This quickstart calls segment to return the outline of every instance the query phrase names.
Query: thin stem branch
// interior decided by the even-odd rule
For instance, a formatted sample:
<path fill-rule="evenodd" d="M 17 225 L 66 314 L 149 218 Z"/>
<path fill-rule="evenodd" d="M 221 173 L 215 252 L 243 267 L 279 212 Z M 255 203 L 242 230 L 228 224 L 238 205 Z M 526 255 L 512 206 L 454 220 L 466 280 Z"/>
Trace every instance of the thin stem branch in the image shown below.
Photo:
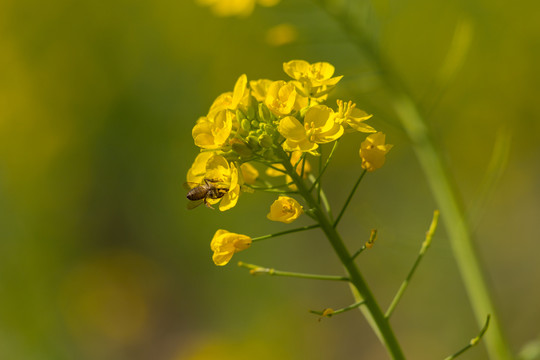
<path fill-rule="evenodd" d="M 343 313 L 357 308 L 365 303 L 366 302 L 362 300 L 362 301 L 357 302 L 346 307 L 341 309 L 335 310 L 329 308 L 322 311 L 310 310 L 310 314 L 311 313 L 324 317 L 329 317 Z"/>
<path fill-rule="evenodd" d="M 444 359 L 445 360 L 452 360 L 456 358 L 472 347 L 478 344 L 486 332 L 489 326 L 490 320 L 490 315 L 488 314 L 484 325 L 479 334 L 474 338 L 470 340 L 469 344 L 452 355 Z"/>
<path fill-rule="evenodd" d="M 284 235 L 297 232 L 308 230 L 320 227 L 320 225 L 318 224 L 313 224 L 315 225 L 306 226 L 289 230 L 284 231 L 272 234 L 262 236 L 258 237 L 252 238 L 252 242 L 259 241 L 267 239 Z"/>
<path fill-rule="evenodd" d="M 436 229 L 438 222 L 439 215 L 439 211 L 435 210 L 431 224 L 429 229 L 426 234 L 426 236 L 418 255 L 412 267 L 407 276 L 401 285 L 390 305 L 385 314 L 385 318 L 389 318 L 392 314 L 404 293 L 418 266 L 424 255 L 427 251 L 431 244 L 432 238 Z"/>
<path fill-rule="evenodd" d="M 353 260 L 358 256 L 365 250 L 372 247 L 377 237 L 377 230 L 375 229 L 374 228 L 371 232 L 369 240 L 358 250 L 351 256 L 352 261 Z"/>
<path fill-rule="evenodd" d="M 349 204 L 355 192 L 363 178 L 367 171 L 367 170 L 364 169 L 354 186 L 349 195 L 344 205 L 335 221 L 333 225 L 334 229 L 337 226 Z"/>
<path fill-rule="evenodd" d="M 320 183 L 319 182 L 318 193 L 319 198 L 320 196 L 320 201 L 317 201 L 323 205 L 331 221 L 333 219 L 332 212 L 328 199 L 324 191 L 320 185 Z M 314 177 L 311 173 L 308 177 L 310 181 L 314 181 L 315 179 Z"/>
<path fill-rule="evenodd" d="M 349 277 L 340 276 L 322 275 L 302 273 L 282 271 L 271 268 L 266 268 L 262 267 L 252 264 L 248 264 L 243 262 L 239 262 L 237 266 L 244 267 L 250 269 L 250 273 L 253 275 L 262 274 L 273 276 L 279 276 L 300 278 L 309 279 L 319 280 L 334 281 L 349 281 Z"/>
<path fill-rule="evenodd" d="M 323 167 L 319 169 L 319 173 L 317 178 L 312 184 L 308 192 L 312 192 L 315 187 L 320 181 L 322 176 L 326 170 L 338 145 L 340 139 L 337 139 L 334 143 L 334 144 L 330 153 Z"/>

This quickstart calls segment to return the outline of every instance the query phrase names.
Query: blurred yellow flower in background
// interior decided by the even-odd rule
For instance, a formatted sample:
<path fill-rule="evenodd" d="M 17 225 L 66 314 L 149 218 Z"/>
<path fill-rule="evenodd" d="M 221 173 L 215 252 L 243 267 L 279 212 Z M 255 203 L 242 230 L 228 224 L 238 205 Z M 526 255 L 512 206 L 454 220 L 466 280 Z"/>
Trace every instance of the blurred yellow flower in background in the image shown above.
<path fill-rule="evenodd" d="M 287 224 L 292 222 L 298 218 L 303 212 L 303 208 L 295 199 L 285 196 L 280 196 L 271 206 L 270 213 L 266 216 L 269 220 L 282 222 Z"/>
<path fill-rule="evenodd" d="M 205 6 L 209 6 L 214 14 L 217 16 L 225 17 L 228 16 L 235 16 L 233 15 L 244 17 L 250 15 L 254 9 L 256 3 L 263 6 L 270 7 L 276 5 L 280 0 L 197 0 L 198 4 Z"/>
<path fill-rule="evenodd" d="M 229 262 L 234 254 L 250 247 L 252 240 L 249 236 L 240 234 L 232 233 L 226 230 L 220 229 L 216 231 L 211 242 L 211 248 L 214 253 L 213 258 L 214 263 L 219 266 L 224 266 Z"/>
<path fill-rule="evenodd" d="M 362 157 L 362 167 L 369 172 L 373 171 L 383 166 L 385 162 L 385 156 L 388 151 L 394 146 L 390 144 L 385 144 L 385 135 L 381 132 L 377 132 L 377 133 L 369 135 L 364 142 L 361 143 L 360 154 L 361 159 Z"/>
<path fill-rule="evenodd" d="M 266 33 L 266 41 L 269 45 L 276 46 L 281 46 L 295 42 L 298 38 L 298 30 L 294 25 L 285 23 L 274 26 L 268 29 Z"/>

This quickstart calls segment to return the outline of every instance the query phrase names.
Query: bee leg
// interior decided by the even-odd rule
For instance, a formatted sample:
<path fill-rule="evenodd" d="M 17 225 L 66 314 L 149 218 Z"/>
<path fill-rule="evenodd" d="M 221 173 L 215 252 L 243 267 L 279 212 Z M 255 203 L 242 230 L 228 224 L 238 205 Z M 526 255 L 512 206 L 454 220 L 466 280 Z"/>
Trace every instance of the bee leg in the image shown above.
<path fill-rule="evenodd" d="M 207 198 L 205 198 L 204 201 L 205 205 L 209 208 L 213 210 L 215 209 L 207 202 Z"/>

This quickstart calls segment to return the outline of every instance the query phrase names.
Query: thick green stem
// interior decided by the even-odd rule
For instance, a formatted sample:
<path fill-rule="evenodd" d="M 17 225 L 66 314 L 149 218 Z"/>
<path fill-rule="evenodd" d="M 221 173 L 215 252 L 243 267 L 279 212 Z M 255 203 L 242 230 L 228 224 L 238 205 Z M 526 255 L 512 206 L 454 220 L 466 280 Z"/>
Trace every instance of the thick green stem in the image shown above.
<path fill-rule="evenodd" d="M 430 187 L 439 206 L 457 264 L 474 311 L 477 322 L 481 326 L 484 322 L 486 314 L 492 314 L 490 331 L 485 338 L 486 345 L 490 358 L 504 360 L 512 359 L 513 357 L 504 337 L 494 304 L 492 302 L 488 286 L 474 247 L 468 224 L 465 218 L 441 159 L 438 155 L 432 142 L 428 135 L 428 131 L 418 110 L 410 98 L 403 94 L 395 94 L 394 107 L 402 123 L 410 138 L 414 141 L 416 154 L 427 178 Z"/>
<path fill-rule="evenodd" d="M 333 248 L 349 275 L 349 279 L 353 289 L 353 294 L 357 302 L 362 301 L 366 302 L 360 308 L 382 343 L 384 344 L 392 359 L 405 359 L 394 333 L 372 293 L 353 260 L 353 259 L 336 229 L 306 186 L 303 180 L 297 175 L 289 161 L 284 157 L 283 164 L 297 186 L 300 193 L 313 211 L 314 216 L 318 221 L 321 228 L 327 237 Z"/>
<path fill-rule="evenodd" d="M 430 137 L 426 122 L 421 113 L 418 106 L 399 76 L 379 50 L 372 39 L 359 23 L 357 18 L 352 18 L 346 8 L 331 7 L 327 1 L 321 0 L 313 0 L 329 15 L 335 18 L 336 22 L 343 28 L 344 32 L 349 38 L 370 61 L 381 78 L 382 82 L 389 91 L 392 99 L 391 105 L 403 127 L 414 145 L 414 149 L 442 215 L 442 220 L 446 227 L 455 258 L 478 324 L 483 324 L 486 313 L 491 314 L 491 323 L 490 330 L 485 337 L 485 342 L 490 358 L 500 360 L 511 360 L 513 356 L 502 330 L 481 265 L 474 247 L 470 230 L 456 193 L 444 166 L 443 161 Z"/>

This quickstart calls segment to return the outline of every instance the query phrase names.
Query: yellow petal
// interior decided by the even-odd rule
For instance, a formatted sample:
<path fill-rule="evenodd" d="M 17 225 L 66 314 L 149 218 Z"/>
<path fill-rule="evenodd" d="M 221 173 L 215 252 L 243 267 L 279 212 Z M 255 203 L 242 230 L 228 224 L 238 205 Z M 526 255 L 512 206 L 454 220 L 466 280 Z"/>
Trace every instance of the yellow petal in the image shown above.
<path fill-rule="evenodd" d="M 281 120 L 278 126 L 278 130 L 286 139 L 296 141 L 301 141 L 307 139 L 306 132 L 304 127 L 299 120 L 291 116 L 287 116 Z"/>
<path fill-rule="evenodd" d="M 284 72 L 292 78 L 296 80 L 298 80 L 307 74 L 308 71 L 310 67 L 310 65 L 307 61 L 301 60 L 293 60 L 283 64 L 283 68 Z"/>

